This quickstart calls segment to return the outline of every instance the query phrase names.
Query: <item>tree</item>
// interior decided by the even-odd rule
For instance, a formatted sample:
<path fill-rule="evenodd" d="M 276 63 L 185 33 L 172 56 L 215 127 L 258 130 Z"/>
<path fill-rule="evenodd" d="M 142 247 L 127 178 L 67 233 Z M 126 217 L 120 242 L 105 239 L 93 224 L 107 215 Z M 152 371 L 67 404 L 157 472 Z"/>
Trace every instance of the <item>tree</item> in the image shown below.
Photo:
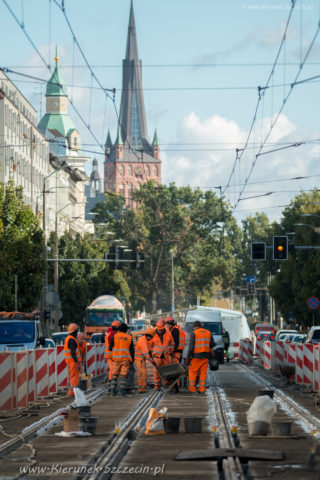
<path fill-rule="evenodd" d="M 116 271 L 112 274 L 105 263 L 59 262 L 59 295 L 61 300 L 63 316 L 59 324 L 67 324 L 73 322 L 81 324 L 86 307 L 97 297 L 105 294 L 114 295 L 125 303 L 129 297 L 130 293 L 128 286 L 121 273 Z M 86 234 L 82 239 L 79 234 L 75 239 L 70 234 L 66 234 L 59 238 L 59 258 L 102 258 L 105 248 L 103 240 L 96 240 L 93 235 Z M 49 240 L 49 245 L 54 245 L 54 235 L 52 234 Z M 53 274 L 53 268 L 51 265 L 50 270 L 51 281 Z"/>
<path fill-rule="evenodd" d="M 148 312 L 154 312 L 160 308 L 166 310 L 170 308 L 171 274 L 171 263 L 173 255 L 176 293 L 181 305 L 195 303 L 196 295 L 220 282 L 227 286 L 231 283 L 236 271 L 236 261 L 234 255 L 235 247 L 240 241 L 240 231 L 226 203 L 211 192 L 203 192 L 199 189 L 194 190 L 190 187 L 177 188 L 174 184 L 158 186 L 151 181 L 142 185 L 133 194 L 136 208 L 126 208 L 124 198 L 106 193 L 106 202 L 95 207 L 95 222 L 104 222 L 135 251 L 143 251 L 145 258 L 145 267 L 143 271 L 130 272 L 127 276 L 132 293 L 132 303 L 136 309 L 146 305 Z M 190 291 L 194 301 L 190 303 Z"/>
<path fill-rule="evenodd" d="M 33 213 L 31 207 L 25 204 L 23 200 L 23 191 L 21 187 L 15 187 L 13 181 L 9 181 L 6 187 L 0 185 L 0 300 L 1 310 L 10 311 L 14 310 L 15 304 L 15 296 L 14 279 L 16 274 L 18 279 L 18 309 L 22 311 L 30 311 L 36 308 L 40 297 L 45 269 L 45 265 L 43 259 L 43 234 L 38 220 Z"/>

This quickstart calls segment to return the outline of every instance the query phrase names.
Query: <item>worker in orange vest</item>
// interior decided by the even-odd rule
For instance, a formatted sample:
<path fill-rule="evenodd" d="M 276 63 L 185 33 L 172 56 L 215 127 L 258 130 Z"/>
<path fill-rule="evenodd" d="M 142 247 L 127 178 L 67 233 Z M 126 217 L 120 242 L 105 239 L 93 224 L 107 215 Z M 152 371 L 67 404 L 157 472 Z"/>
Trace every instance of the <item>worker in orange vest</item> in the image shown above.
<path fill-rule="evenodd" d="M 190 337 L 188 351 L 186 360 L 189 365 L 189 391 L 196 393 L 196 383 L 198 372 L 200 372 L 199 379 L 199 393 L 204 395 L 206 387 L 206 379 L 209 360 L 210 355 L 214 356 L 214 349 L 215 344 L 210 331 L 201 327 L 203 326 L 200 321 L 195 321 L 193 326 L 194 330 Z"/>
<path fill-rule="evenodd" d="M 152 357 L 155 364 L 154 369 L 154 390 L 160 390 L 161 386 L 161 378 L 157 370 L 157 367 L 165 365 L 168 365 L 173 363 L 172 359 L 174 350 L 174 340 L 171 334 L 165 327 L 165 323 L 162 318 L 157 321 L 155 334 L 151 340 L 150 343 L 152 353 Z M 168 382 L 164 382 L 165 384 Z"/>
<path fill-rule="evenodd" d="M 180 332 L 173 317 L 169 315 L 169 316 L 166 317 L 165 322 L 166 329 L 170 332 L 173 338 L 174 342 L 173 363 L 180 363 L 181 358 L 184 346 L 182 348 L 183 342 L 183 337 Z M 181 343 L 180 340 L 180 336 L 181 338 Z"/>
<path fill-rule="evenodd" d="M 112 356 L 112 378 L 111 389 L 112 396 L 116 396 L 117 382 L 120 375 L 120 380 L 119 391 L 121 396 L 126 396 L 126 383 L 131 363 L 134 361 L 134 348 L 131 336 L 127 334 L 128 326 L 124 323 L 120 323 L 119 330 L 111 339 L 108 348 Z"/>
<path fill-rule="evenodd" d="M 86 366 L 87 346 L 87 342 L 86 344 L 84 333 L 82 332 L 78 332 L 77 337 L 77 341 L 78 339 L 80 353 L 82 370 L 86 374 L 87 371 Z"/>
<path fill-rule="evenodd" d="M 80 349 L 79 344 L 77 338 L 78 329 L 78 325 L 72 322 L 68 327 L 69 335 L 65 338 L 64 347 L 64 354 L 66 363 L 68 367 L 68 375 L 70 384 L 67 396 L 74 396 L 74 388 L 79 386 L 79 375 L 82 371 L 81 362 Z"/>
<path fill-rule="evenodd" d="M 155 364 L 150 354 L 151 347 L 150 342 L 155 334 L 155 329 L 151 327 L 146 330 L 145 334 L 140 336 L 137 342 L 135 350 L 135 364 L 137 368 L 138 372 L 138 394 L 146 393 L 147 389 L 147 367 L 146 362 L 148 361 L 153 364 Z"/>
<path fill-rule="evenodd" d="M 112 376 L 112 354 L 108 348 L 109 346 L 110 341 L 118 331 L 119 327 L 121 324 L 121 322 L 117 320 L 114 320 L 111 325 L 111 327 L 109 327 L 105 336 L 105 358 L 108 363 L 108 380 L 109 384 L 111 384 Z"/>

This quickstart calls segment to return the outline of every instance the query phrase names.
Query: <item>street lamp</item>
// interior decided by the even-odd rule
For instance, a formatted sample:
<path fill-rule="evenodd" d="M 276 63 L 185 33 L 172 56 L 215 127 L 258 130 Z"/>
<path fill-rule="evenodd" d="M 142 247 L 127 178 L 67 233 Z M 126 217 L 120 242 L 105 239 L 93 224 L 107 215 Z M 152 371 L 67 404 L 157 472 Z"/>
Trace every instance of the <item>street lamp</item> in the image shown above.
<path fill-rule="evenodd" d="M 294 226 L 304 226 L 312 228 L 315 231 L 313 232 L 320 233 L 320 227 L 314 227 L 313 225 L 302 223 L 296 223 L 298 224 L 294 224 Z"/>
<path fill-rule="evenodd" d="M 175 304 L 174 285 L 174 253 L 175 253 L 174 249 L 171 249 L 169 252 L 171 256 L 171 312 L 174 312 L 175 310 Z"/>

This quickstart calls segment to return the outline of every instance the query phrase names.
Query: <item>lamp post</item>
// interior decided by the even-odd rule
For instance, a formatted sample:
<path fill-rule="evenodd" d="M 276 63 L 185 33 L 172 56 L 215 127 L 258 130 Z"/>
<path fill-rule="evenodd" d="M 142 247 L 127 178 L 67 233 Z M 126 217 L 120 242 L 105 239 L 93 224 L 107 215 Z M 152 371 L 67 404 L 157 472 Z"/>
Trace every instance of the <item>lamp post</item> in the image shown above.
<path fill-rule="evenodd" d="M 171 256 L 171 311 L 174 312 L 175 310 L 175 304 L 174 285 L 174 249 L 171 249 L 169 252 Z"/>
<path fill-rule="evenodd" d="M 42 225 L 44 236 L 44 253 L 45 267 L 44 282 L 41 300 L 41 319 L 43 328 L 45 333 L 47 333 L 47 328 L 45 314 L 47 305 L 47 301 L 46 297 L 48 290 L 48 281 L 47 262 L 48 256 L 47 245 L 46 222 L 46 182 L 49 177 L 56 173 L 60 170 L 64 168 L 72 168 L 64 161 L 59 167 L 49 174 L 43 178 L 43 188 L 42 192 L 43 198 L 42 206 L 43 212 Z"/>
<path fill-rule="evenodd" d="M 300 223 L 296 223 L 298 224 L 294 224 L 294 226 L 304 226 L 312 228 L 314 232 L 319 233 L 320 233 L 320 227 L 314 227 L 314 226 L 310 224 Z"/>

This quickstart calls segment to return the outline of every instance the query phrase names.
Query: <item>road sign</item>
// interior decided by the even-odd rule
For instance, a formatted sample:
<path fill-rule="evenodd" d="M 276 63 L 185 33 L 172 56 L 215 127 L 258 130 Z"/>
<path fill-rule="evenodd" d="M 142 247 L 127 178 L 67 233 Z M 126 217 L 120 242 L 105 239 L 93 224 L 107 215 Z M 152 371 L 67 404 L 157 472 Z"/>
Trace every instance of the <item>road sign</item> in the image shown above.
<path fill-rule="evenodd" d="M 313 296 L 308 299 L 307 302 L 308 307 L 312 310 L 316 310 L 318 309 L 320 305 L 320 301 L 318 297 Z"/>
<path fill-rule="evenodd" d="M 251 283 L 255 283 L 256 279 L 255 276 L 247 276 L 246 279 L 246 283 L 250 284 Z"/>

